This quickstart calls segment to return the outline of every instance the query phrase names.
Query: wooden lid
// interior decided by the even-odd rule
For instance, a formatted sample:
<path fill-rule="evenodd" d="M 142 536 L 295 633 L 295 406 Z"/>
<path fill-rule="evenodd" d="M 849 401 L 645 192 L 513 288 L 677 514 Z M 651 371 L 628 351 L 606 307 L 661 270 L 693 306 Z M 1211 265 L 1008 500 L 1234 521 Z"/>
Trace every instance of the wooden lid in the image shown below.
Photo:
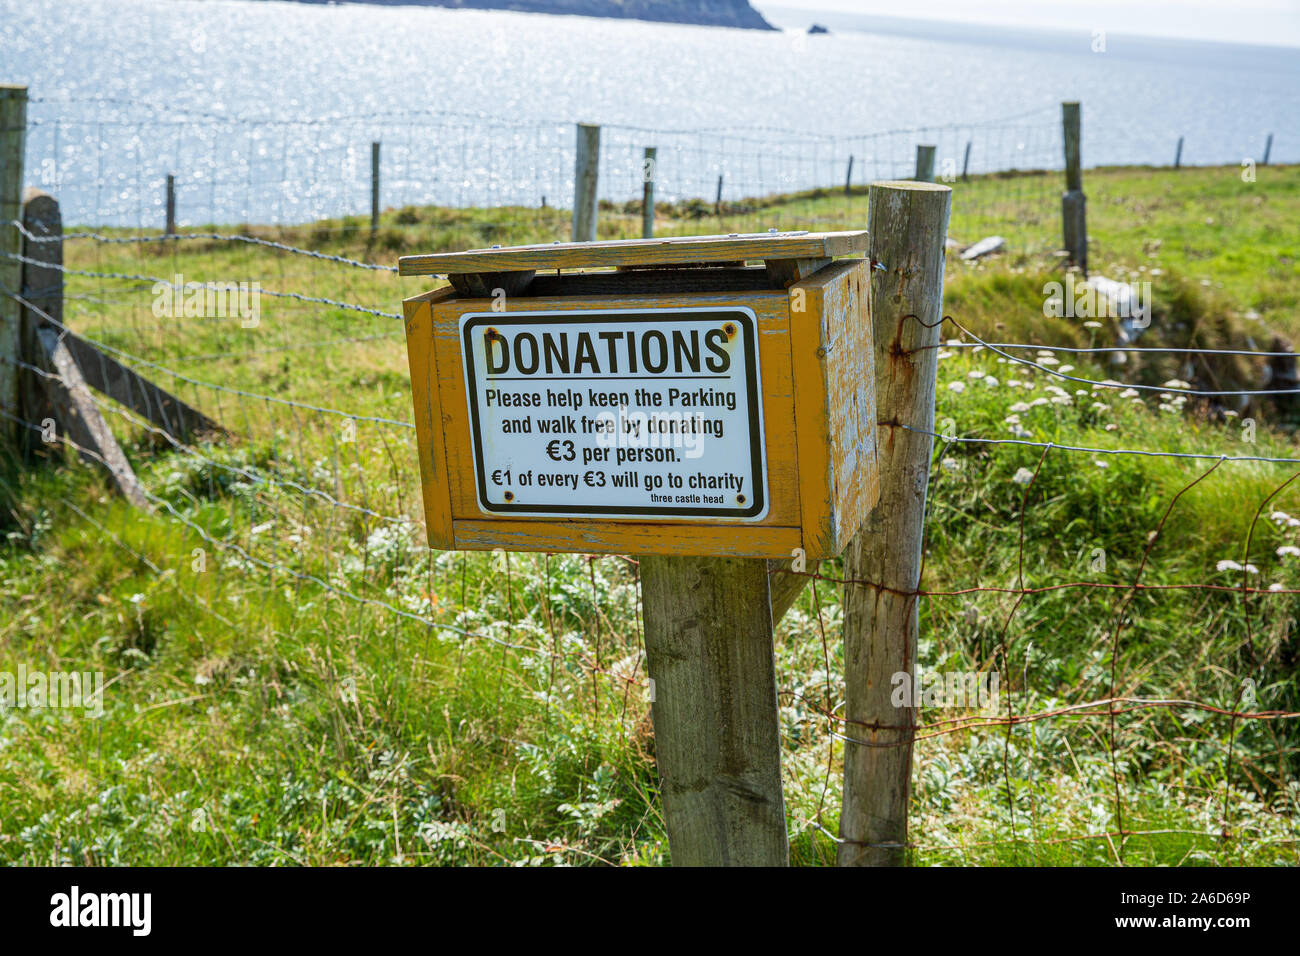
<path fill-rule="evenodd" d="M 769 231 L 765 233 L 547 244 L 473 250 L 463 252 L 405 256 L 399 259 L 399 274 L 406 276 L 467 274 L 633 266 L 671 265 L 759 260 L 820 259 L 866 252 L 868 234 L 864 231 L 811 233 L 806 231 L 784 232 Z"/>

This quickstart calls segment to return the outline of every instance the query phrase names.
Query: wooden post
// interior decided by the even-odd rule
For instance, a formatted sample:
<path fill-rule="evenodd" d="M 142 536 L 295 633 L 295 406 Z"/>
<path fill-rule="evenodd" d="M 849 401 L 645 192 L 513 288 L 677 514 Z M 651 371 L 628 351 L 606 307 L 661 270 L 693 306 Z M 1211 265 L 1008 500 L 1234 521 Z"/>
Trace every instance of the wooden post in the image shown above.
<path fill-rule="evenodd" d="M 854 160 L 853 154 L 849 156 L 846 175 L 845 186 L 845 196 L 851 196 L 851 185 Z"/>
<path fill-rule="evenodd" d="M 0 289 L 18 291 L 22 284 L 22 263 L 10 256 L 21 255 L 23 245 L 20 230 L 13 224 L 23 218 L 21 208 L 26 121 L 27 87 L 15 85 L 0 85 Z M 22 305 L 0 291 L 0 408 L 5 414 L 0 421 L 0 447 L 21 445 L 22 427 L 12 419 L 21 415 L 18 367 L 16 363 L 21 355 Z"/>
<path fill-rule="evenodd" d="M 168 174 L 166 178 L 165 207 L 165 235 L 171 236 L 176 234 L 176 214 L 175 179 L 173 174 Z"/>
<path fill-rule="evenodd" d="M 972 141 L 968 140 L 965 148 L 962 172 L 961 177 L 962 181 L 967 181 L 969 162 L 972 146 Z"/>
<path fill-rule="evenodd" d="M 839 865 L 901 865 L 905 859 L 915 709 L 892 706 L 893 675 L 901 672 L 915 677 L 919 588 L 926 498 L 933 440 L 938 346 L 940 342 L 946 235 L 952 194 L 948 186 L 911 182 L 873 183 L 869 200 L 870 259 L 884 267 L 871 273 L 871 304 L 875 355 L 881 499 L 845 552 L 845 578 L 873 583 L 845 585 L 844 606 L 846 701 L 844 788 L 838 854 Z"/>
<path fill-rule="evenodd" d="M 596 237 L 597 213 L 597 194 L 600 129 L 599 125 L 577 124 L 576 137 L 574 200 L 572 227 L 572 241 L 593 241 Z"/>
<path fill-rule="evenodd" d="M 64 279 L 61 211 L 55 198 L 37 189 L 29 188 L 24 192 L 22 220 L 26 231 L 39 239 L 55 239 L 59 241 L 23 241 L 23 255 L 28 261 L 22 264 L 22 297 L 35 308 L 22 307 L 20 354 L 28 364 L 37 364 L 36 357 L 42 354 L 42 346 L 37 336 L 38 330 L 50 321 L 62 324 Z M 43 426 L 47 419 L 57 418 L 56 409 L 49 399 L 43 378 L 29 369 L 19 369 L 19 414 L 25 422 Z M 40 433 L 24 427 L 22 445 L 27 456 L 36 456 L 45 445 Z"/>
<path fill-rule="evenodd" d="M 767 561 L 747 558 L 642 556 L 640 560 L 648 673 L 653 683 L 652 712 L 656 754 L 672 863 L 679 866 L 787 866 L 789 857 L 780 767 L 779 721 Z"/>
<path fill-rule="evenodd" d="M 932 145 L 917 145 L 915 181 L 920 182 L 934 182 L 934 162 L 936 146 Z"/>
<path fill-rule="evenodd" d="M 378 233 L 380 214 L 380 142 L 372 142 L 371 157 L 371 212 L 370 237 L 372 242 Z"/>
<path fill-rule="evenodd" d="M 721 173 L 718 178 L 715 200 L 715 215 L 721 215 L 721 207 L 723 184 L 723 176 Z"/>
<path fill-rule="evenodd" d="M 1082 185 L 1081 160 L 1081 111 L 1079 102 L 1067 102 L 1062 104 L 1066 190 L 1062 198 L 1063 231 L 1064 243 L 1070 262 L 1077 266 L 1087 275 L 1087 251 L 1086 200 Z"/>
<path fill-rule="evenodd" d="M 1184 141 L 1184 137 L 1180 136 L 1177 141 L 1176 152 L 1174 163 L 1174 168 L 1179 169 L 1181 165 L 1181 158 L 1183 150 Z"/>
<path fill-rule="evenodd" d="M 657 147 L 645 147 L 643 165 L 643 195 L 642 238 L 653 238 L 654 232 L 655 208 L 655 186 L 657 175 Z"/>
<path fill-rule="evenodd" d="M 1267 136 L 1265 148 L 1262 160 L 1260 165 L 1267 166 L 1269 161 L 1273 139 L 1273 134 L 1270 132 Z"/>

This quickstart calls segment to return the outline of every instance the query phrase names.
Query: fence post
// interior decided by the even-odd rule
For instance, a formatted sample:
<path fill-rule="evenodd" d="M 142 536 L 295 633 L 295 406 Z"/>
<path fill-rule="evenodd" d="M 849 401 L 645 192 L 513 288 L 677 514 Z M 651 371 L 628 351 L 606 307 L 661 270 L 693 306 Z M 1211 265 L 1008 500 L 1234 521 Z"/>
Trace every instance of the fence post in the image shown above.
<path fill-rule="evenodd" d="M 839 866 L 901 865 L 905 860 L 915 709 L 893 707 L 894 674 L 915 675 L 919 620 L 917 595 L 922 559 L 925 506 L 932 450 L 938 346 L 940 342 L 946 237 L 952 190 L 947 186 L 914 182 L 873 183 L 869 199 L 870 258 L 884 268 L 872 272 L 871 289 L 881 496 L 880 501 L 845 552 L 845 578 L 872 584 L 844 586 L 844 644 L 846 685 L 844 790 L 840 825 Z"/>
<path fill-rule="evenodd" d="M 920 182 L 934 182 L 934 171 L 935 145 L 917 145 L 915 181 Z"/>
<path fill-rule="evenodd" d="M 784 866 L 789 858 L 780 766 L 779 719 L 767 561 L 747 558 L 641 556 L 639 567 L 642 584 L 645 646 L 651 689 L 655 748 L 672 863 L 678 866 Z"/>
<path fill-rule="evenodd" d="M 653 238 L 654 232 L 655 210 L 655 183 L 657 175 L 657 147 L 645 147 L 644 151 L 643 172 L 643 195 L 642 238 Z"/>
<path fill-rule="evenodd" d="M 1265 148 L 1262 160 L 1260 165 L 1267 166 L 1269 161 L 1273 139 L 1273 133 L 1270 132 L 1267 136 Z"/>
<path fill-rule="evenodd" d="M 22 264 L 22 297 L 36 309 L 22 308 L 20 353 L 29 364 L 38 364 L 42 349 L 38 337 L 38 330 L 49 323 L 46 318 L 60 324 L 63 320 L 63 296 L 64 288 L 62 226 L 61 211 L 56 199 L 40 190 L 29 187 L 23 194 L 22 220 L 25 230 L 33 236 L 52 241 L 23 241 L 23 255 L 28 261 Z M 21 369 L 19 375 L 19 412 L 25 422 L 43 425 L 46 419 L 58 418 L 40 376 L 27 369 Z M 44 444 L 36 432 L 24 427 L 25 439 L 21 444 L 29 456 Z"/>
<path fill-rule="evenodd" d="M 845 186 L 845 196 L 851 196 L 851 184 L 854 159 L 852 153 L 849 157 L 846 175 Z"/>
<path fill-rule="evenodd" d="M 176 211 L 175 188 L 175 179 L 173 174 L 168 174 L 166 178 L 165 193 L 165 235 L 171 236 L 176 234 Z"/>
<path fill-rule="evenodd" d="M 1062 106 L 1066 190 L 1062 198 L 1063 233 L 1064 243 L 1070 262 L 1077 266 L 1087 275 L 1087 251 L 1086 200 L 1082 185 L 1081 156 L 1081 111 L 1079 102 L 1065 102 Z"/>
<path fill-rule="evenodd" d="M 596 236 L 597 212 L 597 192 L 599 157 L 600 125 L 580 124 L 576 126 L 575 174 L 572 231 L 572 241 L 593 241 Z"/>
<path fill-rule="evenodd" d="M 721 215 L 721 207 L 723 184 L 723 176 L 721 173 L 718 178 L 715 200 L 715 215 Z"/>
<path fill-rule="evenodd" d="M 380 214 L 380 155 L 381 143 L 372 141 L 371 156 L 371 212 L 370 233 L 371 241 L 376 237 L 379 226 Z"/>
<path fill-rule="evenodd" d="M 965 148 L 962 172 L 961 177 L 962 181 L 966 181 L 968 172 L 969 162 L 972 146 L 972 141 L 968 140 Z"/>
<path fill-rule="evenodd" d="M 1174 163 L 1174 168 L 1179 169 L 1181 165 L 1181 158 L 1183 150 L 1184 141 L 1184 137 L 1180 136 L 1177 141 L 1176 152 Z"/>
<path fill-rule="evenodd" d="M 20 231 L 14 223 L 22 219 L 22 191 L 26 122 L 27 87 L 18 85 L 0 85 L 0 409 L 8 416 L 20 417 L 19 369 L 15 363 L 20 359 L 22 306 L 7 293 L 17 294 L 22 286 L 22 262 L 12 257 L 21 255 L 23 245 Z M 0 424 L 0 445 L 21 444 L 21 425 L 7 417 Z"/>

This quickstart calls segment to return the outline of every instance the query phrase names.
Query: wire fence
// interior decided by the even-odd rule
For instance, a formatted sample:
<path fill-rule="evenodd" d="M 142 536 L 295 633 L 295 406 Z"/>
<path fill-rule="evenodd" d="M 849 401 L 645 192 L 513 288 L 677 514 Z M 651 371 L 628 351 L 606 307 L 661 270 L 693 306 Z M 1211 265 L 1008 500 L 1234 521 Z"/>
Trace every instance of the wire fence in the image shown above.
<path fill-rule="evenodd" d="M 566 726 L 649 750 L 637 561 L 625 556 L 436 553 L 426 548 L 399 299 L 422 289 L 395 275 L 398 253 L 568 237 L 573 127 L 396 113 L 325 121 L 242 122 L 212 117 L 87 120 L 38 117 L 28 134 L 28 165 L 64 211 L 61 264 L 31 255 L 47 238 L 20 223 L 28 252 L 10 258 L 62 273 L 61 315 L 53 314 L 40 288 L 2 293 L 199 409 L 221 430 L 181 437 L 114 399 L 92 397 L 135 464 L 152 513 L 137 522 L 104 517 L 69 487 L 50 505 L 76 516 L 215 626 L 279 634 L 313 607 L 339 631 L 389 638 L 400 666 L 454 698 L 457 714 L 492 713 L 461 741 L 509 759 L 561 740 Z M 916 861 L 973 862 L 1007 851 L 1022 861 L 1130 862 L 1171 843 L 1188 860 L 1297 844 L 1292 722 L 1298 715 L 1292 637 L 1300 580 L 1287 576 L 1292 518 L 1280 508 L 1300 470 L 1294 455 L 1228 453 L 1209 435 L 1189 435 L 1180 447 L 1043 440 L 894 424 L 935 439 L 929 509 L 950 540 L 930 543 L 926 568 L 911 595 L 922 603 L 923 659 L 936 670 L 995 671 L 1004 687 L 997 707 L 910 722 L 900 746 L 917 746 Z M 1011 223 L 1046 252 L 1059 242 L 1060 128 L 1055 109 L 1001 122 L 819 138 L 774 130 L 667 131 L 605 126 L 601 146 L 602 235 L 637 234 L 646 145 L 657 147 L 656 187 L 664 233 L 846 227 L 866 222 L 866 183 L 912 176 L 918 142 L 936 145 L 936 175 L 954 182 L 954 225 L 973 239 Z M 839 591 L 880 586 L 827 563 L 783 626 L 777 649 L 792 837 L 814 860 L 834 857 L 835 764 L 844 748 L 869 744 L 844 716 Z M 1056 351 L 1086 362 L 1139 348 L 990 342 L 955 320 L 940 357 L 988 380 L 987 358 L 1014 369 L 1027 398 L 1058 409 L 1156 394 L 1162 406 L 1226 396 L 1265 400 L 1295 388 L 1223 388 L 1100 379 L 1058 364 Z M 1109 540 L 1110 574 L 1072 575 L 1077 527 L 1053 528 L 1085 459 L 1164 458 L 1174 469 L 1203 465 L 1157 506 L 1149 488 L 1151 525 L 1089 532 Z M 1209 581 L 1182 557 L 1206 509 L 1179 510 L 1233 468 L 1250 470 L 1238 493 L 1258 496 L 1240 551 Z M 441 860 L 450 826 L 481 860 L 501 855 L 491 820 L 470 815 L 427 823 L 408 859 Z M 1146 612 L 1156 602 L 1178 602 L 1187 672 L 1147 662 L 1171 617 Z M 384 216 L 377 235 L 369 234 L 369 142 L 381 142 Z M 961 470 L 1012 467 L 1010 499 L 990 503 Z M 1078 666 L 1051 637 L 1062 619 L 1089 642 Z M 1284 352 L 1184 347 L 1150 353 L 1231 355 L 1258 362 Z M 968 829 L 960 785 L 998 805 Z M 554 851 L 618 862 L 627 852 L 573 841 Z M 982 537 L 1014 556 L 1014 569 L 980 565 Z M 163 230 L 166 175 L 176 175 L 177 232 Z M 44 423 L 5 413 L 19 427 L 39 437 Z M 648 800 L 629 828 L 635 834 L 656 814 Z M 962 390 L 940 390 L 938 419 Z M 1109 494 L 1138 494 L 1133 472 Z M 18 360 L 15 371 L 49 377 L 49 370 Z M 98 455 L 65 435 L 59 439 L 86 459 Z M 18 513 L 22 482 L 6 494 Z"/>

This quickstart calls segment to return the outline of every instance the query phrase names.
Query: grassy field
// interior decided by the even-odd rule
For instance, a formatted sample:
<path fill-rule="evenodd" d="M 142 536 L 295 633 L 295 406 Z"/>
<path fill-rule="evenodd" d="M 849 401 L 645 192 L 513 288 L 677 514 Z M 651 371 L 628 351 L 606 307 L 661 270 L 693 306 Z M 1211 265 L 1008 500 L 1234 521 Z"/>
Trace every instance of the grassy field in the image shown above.
<path fill-rule="evenodd" d="M 247 244 L 201 239 L 123 245 L 77 238 L 65 248 L 71 269 L 138 277 L 69 276 L 66 322 L 222 422 L 229 434 L 186 443 L 166 439 L 106 400 L 104 408 L 152 500 L 146 515 L 115 498 L 101 474 L 59 454 L 39 464 L 0 463 L 0 669 L 104 671 L 104 714 L 13 708 L 0 715 L 0 859 L 13 863 L 308 864 L 663 864 L 669 857 L 657 800 L 634 561 L 573 555 L 429 553 L 423 535 L 404 339 L 394 318 L 265 294 L 255 328 L 232 318 L 155 316 L 151 278 L 261 282 L 263 288 L 393 313 L 422 283 Z M 1241 710 L 1300 710 L 1295 630 L 1300 584 L 1300 481 L 1277 491 L 1296 466 L 1050 451 L 1028 446 L 954 443 L 936 448 L 924 586 L 930 592 L 1068 583 L 1130 584 L 1174 496 L 1141 578 L 1145 584 L 1215 584 L 1224 590 L 1144 590 L 1117 616 L 1127 592 L 1097 586 L 1017 595 L 985 590 L 922 601 L 921 669 L 999 670 L 1016 713 L 1040 712 L 1112 696 L 1191 701 L 1232 711 L 1254 681 Z M 1296 863 L 1296 721 L 1232 719 L 1202 708 L 1174 706 L 1131 710 L 1116 718 L 1077 716 L 943 734 L 950 713 L 922 710 L 913 802 L 914 864 Z M 1155 311 L 1142 345 L 1255 348 L 1300 332 L 1300 168 L 1263 167 L 1251 184 L 1232 168 L 1088 171 L 1092 271 L 1153 284 Z M 968 346 L 942 351 L 937 418 L 948 435 L 1237 456 L 1299 457 L 1291 410 L 1266 402 L 1231 407 L 1079 384 Z M 1007 238 L 1007 253 L 973 266 L 950 256 L 945 311 L 982 340 L 1080 346 L 1113 344 L 1113 324 L 1044 317 L 1044 284 L 1061 278 L 1058 176 L 1027 174 L 957 183 L 950 234 L 968 243 L 994 233 Z M 842 749 L 823 715 L 843 701 L 839 587 L 820 580 L 782 621 L 777 640 L 787 806 L 795 862 L 833 861 Z M 388 211 L 373 242 L 359 219 L 289 227 L 221 228 L 390 266 L 400 254 L 565 238 L 569 215 L 560 209 L 459 210 L 424 207 Z M 862 226 L 867 197 L 833 190 L 724 206 L 686 202 L 657 209 L 660 235 Z M 1159 385 L 1174 378 L 1231 389 L 1258 384 L 1263 370 L 1248 359 L 1148 359 L 1115 366 L 1060 352 L 1050 368 L 1075 377 Z M 639 232 L 639 209 L 606 206 L 601 236 Z M 1242 597 L 1243 573 L 1253 586 L 1283 591 Z"/>

